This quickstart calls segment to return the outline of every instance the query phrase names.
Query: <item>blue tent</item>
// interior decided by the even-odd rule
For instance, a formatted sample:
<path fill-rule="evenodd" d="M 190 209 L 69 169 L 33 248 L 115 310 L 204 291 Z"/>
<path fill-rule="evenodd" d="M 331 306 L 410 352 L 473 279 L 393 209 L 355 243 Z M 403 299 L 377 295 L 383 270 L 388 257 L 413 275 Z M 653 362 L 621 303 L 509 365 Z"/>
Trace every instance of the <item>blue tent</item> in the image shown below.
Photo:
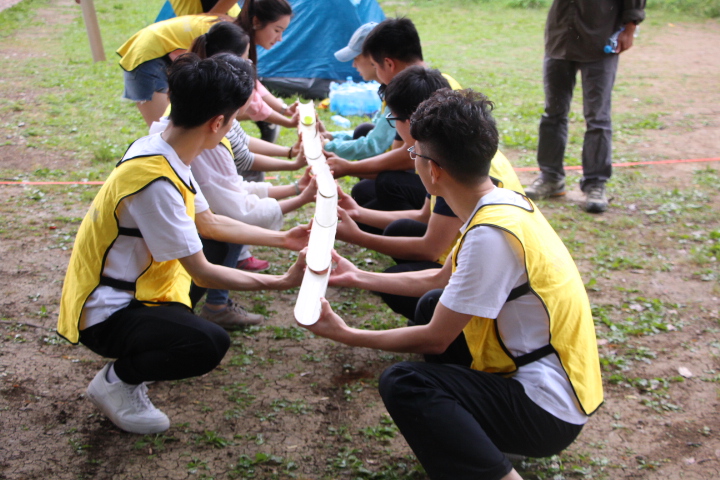
<path fill-rule="evenodd" d="M 277 44 L 270 50 L 258 49 L 258 74 L 265 86 L 269 89 L 286 96 L 300 94 L 308 98 L 324 98 L 328 95 L 330 81 L 343 80 L 350 76 L 356 81 L 363 81 L 350 62 L 341 63 L 335 59 L 334 53 L 345 46 L 356 29 L 363 24 L 370 22 L 380 22 L 386 18 L 376 0 L 288 0 L 293 8 L 293 18 L 284 35 L 283 41 Z"/>
<path fill-rule="evenodd" d="M 386 18 L 376 0 L 288 0 L 293 9 L 293 17 L 282 41 L 269 50 L 258 47 L 258 74 L 265 87 L 277 93 L 287 96 L 299 94 L 307 98 L 324 98 L 328 96 L 330 82 L 334 80 L 344 80 L 350 76 L 356 81 L 362 80 L 350 62 L 342 63 L 335 59 L 334 52 L 346 46 L 351 36 L 358 27 L 369 22 L 380 22 Z M 166 1 L 156 21 L 174 17 L 175 13 L 169 1 Z"/>

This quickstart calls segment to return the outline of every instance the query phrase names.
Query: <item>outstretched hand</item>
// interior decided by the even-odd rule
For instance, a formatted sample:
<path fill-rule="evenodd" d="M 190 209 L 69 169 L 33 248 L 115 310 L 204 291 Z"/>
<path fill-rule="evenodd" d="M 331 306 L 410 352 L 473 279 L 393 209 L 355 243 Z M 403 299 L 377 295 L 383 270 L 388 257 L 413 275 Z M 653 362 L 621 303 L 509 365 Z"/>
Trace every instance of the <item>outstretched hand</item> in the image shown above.
<path fill-rule="evenodd" d="M 284 232 L 283 243 L 283 247 L 290 250 L 299 251 L 306 247 L 309 241 L 310 229 L 311 224 L 297 226 Z"/>
<path fill-rule="evenodd" d="M 283 276 L 283 283 L 286 289 L 297 287 L 301 285 L 303 279 L 306 266 L 306 258 L 307 248 L 303 248 L 299 253 L 296 261 Z"/>
<path fill-rule="evenodd" d="M 326 161 L 335 178 L 340 178 L 349 175 L 349 167 L 351 162 L 347 160 L 341 158 L 334 153 L 328 152 L 323 149 L 323 153 L 326 159 Z"/>
<path fill-rule="evenodd" d="M 357 224 L 344 209 L 338 206 L 337 210 L 340 221 L 338 222 L 336 230 L 336 238 L 343 241 L 351 243 L 356 243 L 358 236 L 362 235 L 362 231 Z"/>
<path fill-rule="evenodd" d="M 357 220 L 361 214 L 359 205 L 352 197 L 352 196 L 344 192 L 340 186 L 338 186 L 338 207 L 344 209 L 353 220 Z"/>
<path fill-rule="evenodd" d="M 331 251 L 332 262 L 336 265 L 331 271 L 329 279 L 329 286 L 348 287 L 355 287 L 358 282 L 358 277 L 357 275 L 360 271 L 353 263 L 341 256 L 334 250 Z"/>
<path fill-rule="evenodd" d="M 338 341 L 342 341 L 341 339 L 343 331 L 348 327 L 341 317 L 336 314 L 332 309 L 329 303 L 325 298 L 320 298 L 321 308 L 320 316 L 317 322 L 311 325 L 298 324 L 306 328 L 316 335 Z"/>

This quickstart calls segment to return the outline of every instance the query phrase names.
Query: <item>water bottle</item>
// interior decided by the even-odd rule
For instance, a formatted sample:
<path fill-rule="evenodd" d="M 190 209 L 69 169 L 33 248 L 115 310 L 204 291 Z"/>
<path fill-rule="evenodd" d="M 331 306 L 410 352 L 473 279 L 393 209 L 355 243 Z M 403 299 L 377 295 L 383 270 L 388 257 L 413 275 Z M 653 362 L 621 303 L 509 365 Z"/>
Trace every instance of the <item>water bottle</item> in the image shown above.
<path fill-rule="evenodd" d="M 334 123 L 340 127 L 345 129 L 349 129 L 351 125 L 351 124 L 350 120 L 340 115 L 334 115 L 330 118 Z"/>
<path fill-rule="evenodd" d="M 617 42 L 619 34 L 625 30 L 625 27 L 623 26 L 611 36 L 608 40 L 608 44 L 604 48 L 604 53 L 608 54 L 612 54 L 616 52 L 617 48 Z"/>

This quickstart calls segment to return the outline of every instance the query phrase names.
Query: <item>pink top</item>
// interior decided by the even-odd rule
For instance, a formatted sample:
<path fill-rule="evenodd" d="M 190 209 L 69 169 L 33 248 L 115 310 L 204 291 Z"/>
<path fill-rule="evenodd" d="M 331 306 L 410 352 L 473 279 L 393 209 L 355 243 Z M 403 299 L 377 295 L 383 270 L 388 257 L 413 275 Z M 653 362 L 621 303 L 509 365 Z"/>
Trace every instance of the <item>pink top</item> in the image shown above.
<path fill-rule="evenodd" d="M 256 80 L 254 89 L 247 112 L 247 113 L 251 120 L 256 121 L 265 120 L 274 110 L 264 101 L 262 97 L 270 93 L 260 82 Z"/>

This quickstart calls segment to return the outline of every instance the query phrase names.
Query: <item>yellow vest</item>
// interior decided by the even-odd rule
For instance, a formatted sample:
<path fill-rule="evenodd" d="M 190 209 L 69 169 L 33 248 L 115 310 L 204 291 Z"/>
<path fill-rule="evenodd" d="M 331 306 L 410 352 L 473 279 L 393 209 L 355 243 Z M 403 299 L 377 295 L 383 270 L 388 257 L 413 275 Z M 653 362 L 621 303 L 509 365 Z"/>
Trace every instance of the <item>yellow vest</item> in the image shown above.
<path fill-rule="evenodd" d="M 203 14 L 203 8 L 201 0 L 169 0 L 172 6 L 176 16 Z M 242 9 L 235 3 L 226 13 L 230 16 L 237 17 Z"/>
<path fill-rule="evenodd" d="M 496 319 L 473 317 L 463 331 L 473 358 L 471 368 L 492 373 L 511 374 L 521 366 L 549 354 L 556 354 L 569 379 L 577 399 L 586 415 L 591 415 L 603 402 L 602 382 L 594 326 L 587 294 L 575 263 L 561 240 L 534 204 L 530 202 L 533 209 L 529 211 L 515 205 L 483 205 L 473 216 L 452 257 L 453 273 L 457 266 L 457 256 L 467 232 L 477 226 L 488 226 L 500 229 L 516 238 L 522 247 L 528 279 L 529 290 L 539 298 L 548 313 L 550 330 L 549 334 L 550 344 L 523 358 L 510 356 L 499 333 Z"/>
<path fill-rule="evenodd" d="M 508 189 L 524 194 L 524 190 L 512 166 L 505 156 L 498 150 L 491 162 L 489 175 L 496 186 Z M 443 264 L 454 248 L 461 235 L 459 232 L 458 234 L 446 250 L 439 258 L 436 262 Z M 430 205 L 432 215 L 436 200 L 435 196 L 431 196 Z"/>
<path fill-rule="evenodd" d="M 178 49 L 188 50 L 191 46 L 194 39 L 206 33 L 217 20 L 217 16 L 197 15 L 190 15 L 165 20 L 151 25 L 139 31 L 123 44 L 116 52 L 121 58 L 119 64 L 124 70 L 129 71 L 136 69 L 139 65 L 148 61 L 160 58 Z"/>
<path fill-rule="evenodd" d="M 458 90 L 462 89 L 462 87 L 454 78 L 447 74 L 443 73 L 441 74 L 448 82 L 452 90 Z"/>
<path fill-rule="evenodd" d="M 133 291 L 136 299 L 148 305 L 180 303 L 190 307 L 189 293 L 191 278 L 178 260 L 159 262 L 153 260 L 146 270 L 132 283 L 104 277 L 103 272 L 107 255 L 119 235 L 141 236 L 138 229 L 120 229 L 117 218 L 117 211 L 122 200 L 139 192 L 155 181 L 169 180 L 182 196 L 188 216 L 195 218 L 195 189 L 185 184 L 162 155 L 151 155 L 132 158 L 124 161 L 115 168 L 95 198 L 79 229 L 71 256 L 63 287 L 58 322 L 58 333 L 72 343 L 77 343 L 79 338 L 79 327 L 82 311 L 88 298 L 99 285 L 106 285 Z"/>

